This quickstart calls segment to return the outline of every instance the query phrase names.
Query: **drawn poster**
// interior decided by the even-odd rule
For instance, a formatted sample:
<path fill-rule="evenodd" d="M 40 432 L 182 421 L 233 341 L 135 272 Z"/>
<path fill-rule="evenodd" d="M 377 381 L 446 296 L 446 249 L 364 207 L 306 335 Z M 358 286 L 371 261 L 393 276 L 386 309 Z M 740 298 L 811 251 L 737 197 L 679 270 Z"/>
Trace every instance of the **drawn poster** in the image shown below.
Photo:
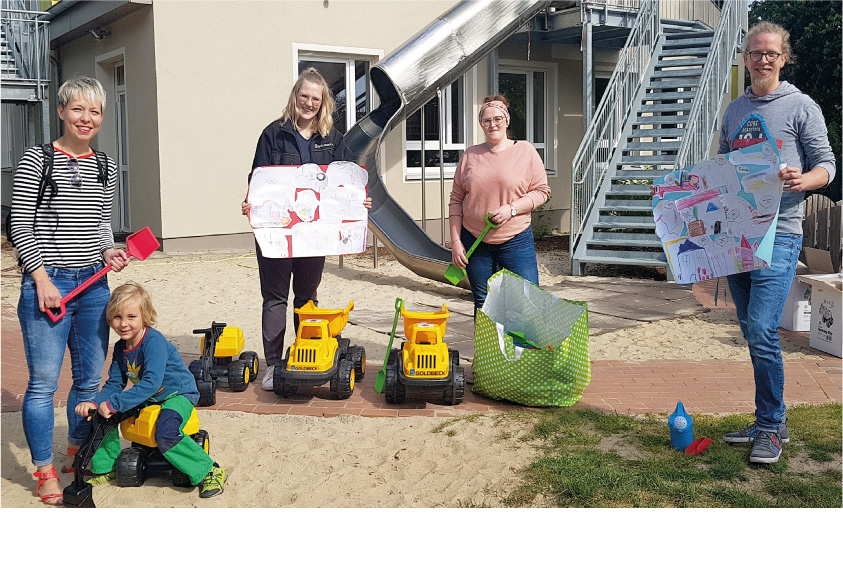
<path fill-rule="evenodd" d="M 339 161 L 326 165 L 306 164 L 299 166 L 269 166 L 256 168 L 252 175 L 246 201 L 251 204 L 249 219 L 262 253 L 266 257 L 276 258 L 358 254 L 365 251 L 368 225 L 368 210 L 362 205 L 367 195 L 368 171 L 352 162 Z"/>
<path fill-rule="evenodd" d="M 725 154 L 667 174 L 653 182 L 656 191 L 651 202 L 658 235 L 677 283 L 685 284 L 767 267 L 772 254 L 772 238 L 775 233 L 782 190 L 778 172 L 782 164 L 775 143 L 767 141 Z"/>

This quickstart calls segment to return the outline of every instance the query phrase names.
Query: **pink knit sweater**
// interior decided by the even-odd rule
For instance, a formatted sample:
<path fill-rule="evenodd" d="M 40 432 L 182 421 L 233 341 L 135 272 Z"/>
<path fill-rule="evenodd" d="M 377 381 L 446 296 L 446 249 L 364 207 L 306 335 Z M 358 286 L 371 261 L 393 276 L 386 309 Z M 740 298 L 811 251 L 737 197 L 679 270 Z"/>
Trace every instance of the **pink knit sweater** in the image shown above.
<path fill-rule="evenodd" d="M 462 216 L 462 225 L 475 237 L 480 235 L 486 225 L 485 218 L 486 213 L 526 196 L 531 200 L 534 208 L 546 202 L 551 194 L 543 162 L 534 147 L 526 141 L 518 141 L 502 152 L 493 152 L 485 143 L 469 147 L 461 157 L 455 172 L 449 207 L 450 216 Z M 496 229 L 491 229 L 483 240 L 488 243 L 501 244 L 526 229 L 531 223 L 531 213 L 523 213 L 513 217 Z"/>

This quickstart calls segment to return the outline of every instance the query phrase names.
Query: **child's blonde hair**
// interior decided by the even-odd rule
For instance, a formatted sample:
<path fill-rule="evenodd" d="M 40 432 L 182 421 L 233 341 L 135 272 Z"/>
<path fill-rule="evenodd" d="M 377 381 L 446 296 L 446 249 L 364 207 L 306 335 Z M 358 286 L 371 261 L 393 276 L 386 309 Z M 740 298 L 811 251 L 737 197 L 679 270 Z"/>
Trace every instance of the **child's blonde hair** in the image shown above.
<path fill-rule="evenodd" d="M 139 307 L 141 312 L 141 318 L 144 326 L 155 326 L 157 322 L 157 313 L 152 303 L 151 295 L 140 285 L 134 282 L 128 282 L 118 287 L 113 291 L 107 306 L 106 313 L 107 320 L 110 324 L 114 318 L 128 305 L 135 302 Z"/>

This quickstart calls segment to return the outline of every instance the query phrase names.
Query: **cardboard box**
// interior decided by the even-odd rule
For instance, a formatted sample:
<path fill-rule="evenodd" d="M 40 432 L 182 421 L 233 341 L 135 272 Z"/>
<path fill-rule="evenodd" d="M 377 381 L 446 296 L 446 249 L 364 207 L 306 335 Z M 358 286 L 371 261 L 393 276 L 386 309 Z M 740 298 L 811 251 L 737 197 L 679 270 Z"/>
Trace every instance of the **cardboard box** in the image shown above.
<path fill-rule="evenodd" d="M 811 248 L 803 248 L 809 274 L 798 275 L 798 280 L 811 286 L 811 305 L 810 342 L 811 347 L 838 357 L 843 357 L 843 309 L 843 273 L 831 273 L 833 269 L 830 252 Z"/>
<path fill-rule="evenodd" d="M 810 343 L 811 347 L 838 357 L 843 357 L 843 273 L 815 275 L 801 276 L 800 279 L 812 284 L 812 301 Z"/>
<path fill-rule="evenodd" d="M 811 305 L 811 285 L 800 280 L 797 276 L 810 273 L 806 264 L 799 262 L 796 269 L 796 277 L 794 279 L 786 301 L 779 327 L 790 331 L 805 332 L 810 331 Z"/>

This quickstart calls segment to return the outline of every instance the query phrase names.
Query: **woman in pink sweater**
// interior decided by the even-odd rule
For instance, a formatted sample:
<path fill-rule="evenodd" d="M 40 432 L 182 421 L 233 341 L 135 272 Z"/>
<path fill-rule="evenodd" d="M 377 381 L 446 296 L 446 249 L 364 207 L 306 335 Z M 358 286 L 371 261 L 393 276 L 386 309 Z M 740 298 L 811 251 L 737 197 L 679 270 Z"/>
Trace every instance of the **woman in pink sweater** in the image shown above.
<path fill-rule="evenodd" d="M 475 302 L 475 311 L 483 306 L 487 292 L 487 281 L 496 272 L 505 268 L 538 285 L 538 272 L 533 233 L 531 227 L 531 211 L 549 199 L 550 192 L 544 165 L 535 148 L 527 142 L 508 139 L 507 131 L 510 121 L 509 104 L 504 96 L 498 95 L 485 98 L 479 113 L 479 119 L 487 142 L 467 148 L 456 168 L 449 208 L 453 263 L 466 269 Z M 470 257 L 470 261 L 466 259 L 466 248 L 470 248 L 485 227 L 486 213 L 499 227 L 489 231 Z"/>

